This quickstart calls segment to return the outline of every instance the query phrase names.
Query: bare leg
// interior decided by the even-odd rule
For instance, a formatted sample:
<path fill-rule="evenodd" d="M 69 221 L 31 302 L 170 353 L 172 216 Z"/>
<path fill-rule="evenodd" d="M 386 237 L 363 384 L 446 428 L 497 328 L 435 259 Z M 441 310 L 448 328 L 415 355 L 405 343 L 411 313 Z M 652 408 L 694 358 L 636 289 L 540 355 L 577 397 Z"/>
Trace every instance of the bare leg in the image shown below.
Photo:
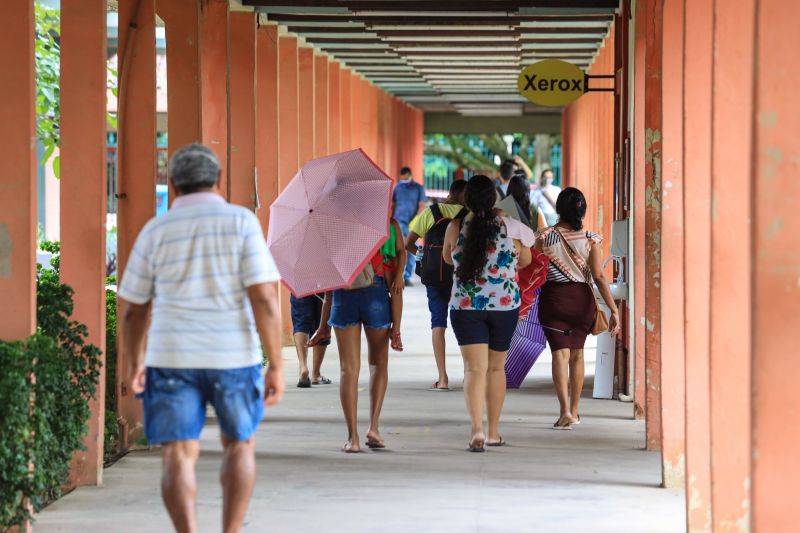
<path fill-rule="evenodd" d="M 167 443 L 162 446 L 162 478 L 161 482 L 162 498 L 175 528 L 178 533 L 193 533 L 197 531 L 196 512 L 196 487 L 195 466 L 199 452 L 199 442 L 195 440 Z"/>
<path fill-rule="evenodd" d="M 307 355 L 308 351 L 306 344 L 309 339 L 309 335 L 304 333 L 294 333 L 294 341 L 299 363 L 299 374 L 301 380 L 309 378 L 309 371 L 307 363 Z"/>
<path fill-rule="evenodd" d="M 485 435 L 483 431 L 483 419 L 487 385 L 487 376 L 489 352 L 487 344 L 473 344 L 460 347 L 464 363 L 464 392 L 465 400 L 471 421 L 472 443 L 476 443 L 479 448 L 485 441 Z"/>
<path fill-rule="evenodd" d="M 560 416 L 558 421 L 558 425 L 566 425 L 573 421 L 572 415 L 569 409 L 568 388 L 568 370 L 570 354 L 570 349 L 561 349 L 553 352 L 552 369 L 552 375 L 560 407 Z"/>
<path fill-rule="evenodd" d="M 505 364 L 507 352 L 501 352 L 489 350 L 489 354 L 487 378 L 487 392 L 486 396 L 487 406 L 488 432 L 487 443 L 499 443 L 502 439 L 498 429 L 500 417 L 506 394 L 506 383 Z"/>
<path fill-rule="evenodd" d="M 341 370 L 340 379 L 340 397 L 348 433 L 348 440 L 342 451 L 354 453 L 360 452 L 359 439 L 357 425 L 357 414 L 358 384 L 361 360 L 360 356 L 361 326 L 357 325 L 341 329 L 334 328 L 338 344 Z"/>
<path fill-rule="evenodd" d="M 401 338 L 401 328 L 403 305 L 403 294 L 401 290 L 399 293 L 392 293 L 390 298 L 391 314 L 392 318 L 391 339 L 392 348 L 397 351 L 403 351 L 403 346 Z"/>
<path fill-rule="evenodd" d="M 245 441 L 235 441 L 222 436 L 224 451 L 220 479 L 223 490 L 223 533 L 237 533 L 241 528 L 252 493 L 255 481 L 256 470 L 255 459 L 255 436 Z"/>
<path fill-rule="evenodd" d="M 326 352 L 327 346 L 322 345 L 318 345 L 313 347 L 312 354 L 313 352 L 313 367 L 311 372 L 311 376 L 312 382 L 319 381 L 321 374 L 321 366 L 323 362 Z"/>
<path fill-rule="evenodd" d="M 438 327 L 432 329 L 432 340 L 434 355 L 438 372 L 438 383 L 440 388 L 449 388 L 449 381 L 446 369 L 446 349 L 445 334 L 446 328 Z"/>
<path fill-rule="evenodd" d="M 368 361 L 370 369 L 370 426 L 367 433 L 367 442 L 373 444 L 373 447 L 383 447 L 384 443 L 379 430 L 379 420 L 388 384 L 388 356 L 389 330 L 365 328 L 368 345 Z"/>
<path fill-rule="evenodd" d="M 576 420 L 578 416 L 578 409 L 581 393 L 583 388 L 585 371 L 584 362 L 584 349 L 571 350 L 569 362 L 570 376 L 570 414 Z"/>

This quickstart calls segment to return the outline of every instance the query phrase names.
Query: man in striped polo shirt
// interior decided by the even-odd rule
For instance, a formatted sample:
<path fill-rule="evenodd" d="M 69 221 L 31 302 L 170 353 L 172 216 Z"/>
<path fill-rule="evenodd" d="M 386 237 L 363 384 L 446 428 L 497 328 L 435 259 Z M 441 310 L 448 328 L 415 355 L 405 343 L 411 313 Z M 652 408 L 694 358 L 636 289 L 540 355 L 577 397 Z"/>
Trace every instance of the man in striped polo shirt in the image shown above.
<path fill-rule="evenodd" d="M 205 146 L 194 144 L 178 149 L 170 163 L 170 182 L 177 196 L 168 213 L 145 224 L 133 248 L 117 295 L 124 301 L 124 359 L 131 362 L 129 373 L 131 390 L 144 400 L 145 433 L 150 444 L 162 444 L 163 464 L 161 487 L 163 500 L 177 531 L 197 531 L 195 501 L 196 495 L 195 466 L 199 451 L 199 436 L 204 425 L 207 403 L 216 409 L 224 451 L 221 474 L 224 531 L 238 531 L 243 522 L 255 480 L 254 434 L 266 406 L 278 404 L 284 392 L 280 337 L 279 304 L 274 283 L 280 279 L 256 216 L 245 208 L 228 204 L 219 193 L 220 164 L 212 151 Z M 264 352 L 270 361 L 262 379 L 262 360 Z"/>

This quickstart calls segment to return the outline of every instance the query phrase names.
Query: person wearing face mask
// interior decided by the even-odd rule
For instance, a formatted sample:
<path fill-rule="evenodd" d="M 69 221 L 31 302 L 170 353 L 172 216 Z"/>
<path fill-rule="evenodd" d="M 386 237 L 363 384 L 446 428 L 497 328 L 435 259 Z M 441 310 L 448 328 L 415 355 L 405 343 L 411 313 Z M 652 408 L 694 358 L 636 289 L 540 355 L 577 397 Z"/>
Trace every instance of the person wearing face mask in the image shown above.
<path fill-rule="evenodd" d="M 554 225 L 558 220 L 558 216 L 556 212 L 556 201 L 562 189 L 553 184 L 554 178 L 552 170 L 548 169 L 542 171 L 540 178 L 540 186 L 531 191 L 531 203 L 537 206 L 540 212 L 544 214 L 548 226 Z"/>
<path fill-rule="evenodd" d="M 427 200 L 424 186 L 412 180 L 412 173 L 410 167 L 403 167 L 400 172 L 400 178 L 394 190 L 392 200 L 393 216 L 400 225 L 404 240 L 408 235 L 410 222 L 427 207 Z M 415 267 L 415 255 L 408 253 L 404 275 L 405 285 L 411 285 L 411 280 Z"/>

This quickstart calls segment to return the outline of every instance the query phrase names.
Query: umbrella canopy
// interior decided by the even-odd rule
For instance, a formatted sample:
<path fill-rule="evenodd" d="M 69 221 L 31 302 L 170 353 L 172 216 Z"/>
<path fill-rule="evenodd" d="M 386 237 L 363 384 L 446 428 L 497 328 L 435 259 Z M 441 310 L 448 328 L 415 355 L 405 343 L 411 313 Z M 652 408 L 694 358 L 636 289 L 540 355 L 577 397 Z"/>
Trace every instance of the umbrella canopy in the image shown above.
<path fill-rule="evenodd" d="M 366 264 L 388 238 L 393 181 L 361 149 L 357 149 L 316 159 L 306 163 L 271 206 L 269 234 L 267 242 L 283 281 L 297 297 L 350 286 Z"/>

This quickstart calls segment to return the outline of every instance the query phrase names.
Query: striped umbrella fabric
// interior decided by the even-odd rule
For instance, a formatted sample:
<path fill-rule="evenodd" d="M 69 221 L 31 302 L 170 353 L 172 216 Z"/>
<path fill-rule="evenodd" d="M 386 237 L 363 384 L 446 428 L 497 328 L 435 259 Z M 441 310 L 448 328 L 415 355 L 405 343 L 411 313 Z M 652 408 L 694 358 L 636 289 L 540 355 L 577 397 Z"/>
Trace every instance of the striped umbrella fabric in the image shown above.
<path fill-rule="evenodd" d="M 543 328 L 539 325 L 538 310 L 538 305 L 533 305 L 528 315 L 519 322 L 512 338 L 511 346 L 508 352 L 505 367 L 507 389 L 519 389 L 525 378 L 536 361 L 546 347 L 546 340 Z"/>

